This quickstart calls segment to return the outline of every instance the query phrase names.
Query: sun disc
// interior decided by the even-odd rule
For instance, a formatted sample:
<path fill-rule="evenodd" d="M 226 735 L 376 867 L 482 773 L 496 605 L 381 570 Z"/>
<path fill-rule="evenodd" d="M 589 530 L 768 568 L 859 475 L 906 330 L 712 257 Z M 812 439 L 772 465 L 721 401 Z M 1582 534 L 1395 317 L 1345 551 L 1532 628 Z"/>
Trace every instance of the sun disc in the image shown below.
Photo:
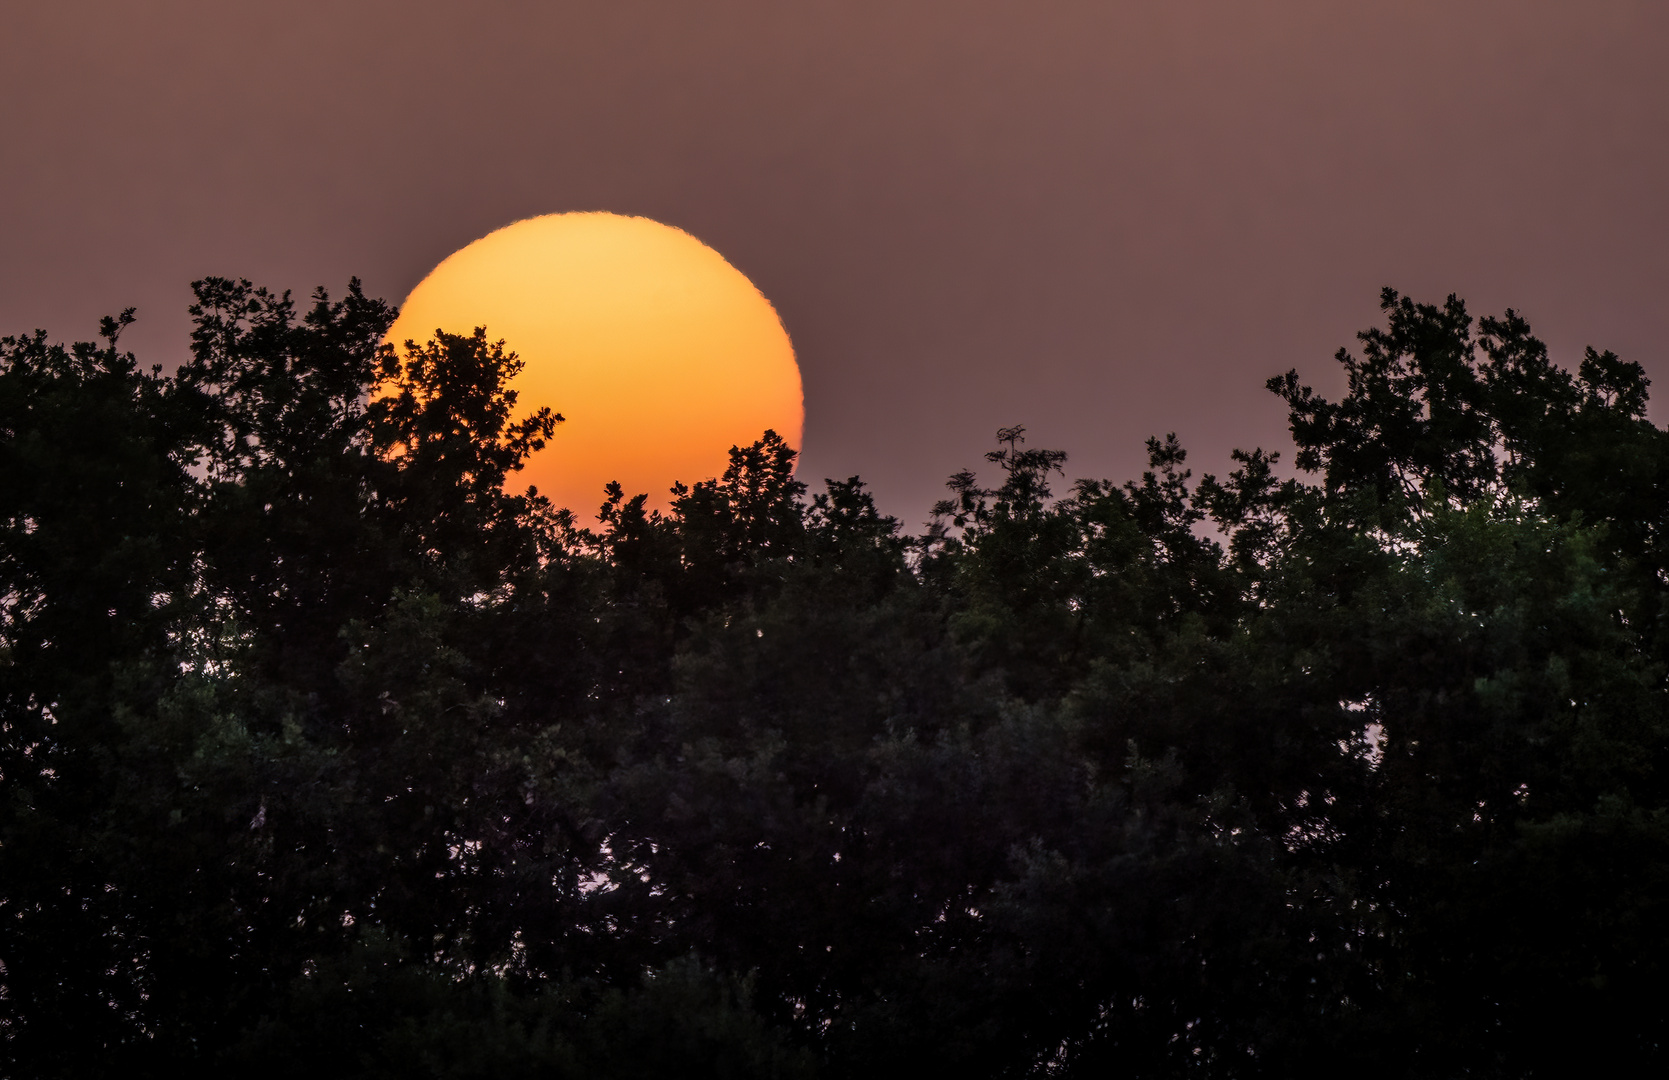
<path fill-rule="evenodd" d="M 565 213 L 525 219 L 491 233 L 449 256 L 411 291 L 386 339 L 393 343 L 429 340 L 437 329 L 467 335 L 478 325 L 519 355 L 526 367 L 509 384 L 517 393 L 516 417 L 546 406 L 566 417 L 549 443 L 506 483 L 513 490 L 530 484 L 586 521 L 603 500 L 604 484 L 618 479 L 628 494 L 648 493 L 651 506 L 666 507 L 672 482 L 692 483 L 722 474 L 732 445 L 747 445 L 771 428 L 797 449 L 804 424 L 801 382 L 791 343 L 773 307 L 753 284 L 715 251 L 683 231 L 645 218 L 602 213 Z"/>

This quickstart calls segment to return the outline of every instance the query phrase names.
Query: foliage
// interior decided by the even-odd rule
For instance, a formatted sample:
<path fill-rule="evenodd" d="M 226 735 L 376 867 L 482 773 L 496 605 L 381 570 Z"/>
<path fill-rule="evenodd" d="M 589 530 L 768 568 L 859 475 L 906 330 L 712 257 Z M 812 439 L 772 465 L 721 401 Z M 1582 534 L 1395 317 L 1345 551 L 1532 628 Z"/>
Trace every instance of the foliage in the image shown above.
<path fill-rule="evenodd" d="M 1474 323 L 1459 300 L 1428 306 L 1385 292 L 1386 324 L 1340 355 L 1348 390 L 1331 402 L 1288 373 L 1269 384 L 1289 405 L 1297 474 L 1263 449 L 1237 453 L 1227 476 L 1193 478 L 1176 438 L 1149 440 L 1151 468 L 1136 480 L 1061 482 L 1066 456 L 999 431 L 991 484 L 961 472 L 925 533 L 907 536 L 854 478 L 808 491 L 778 435 L 733 450 L 725 475 L 676 488 L 666 513 L 612 484 L 589 529 L 514 479 L 562 417 L 516 411 L 515 358 L 481 332 L 384 347 L 393 311 L 359 290 L 298 305 L 244 281 L 199 281 L 191 358 L 171 375 L 117 347 L 131 312 L 103 324 L 103 342 L 60 347 L 41 334 L 0 342 L 0 1053 L 13 1075 L 547 1076 L 1202 1075 L 1550 1076 L 1662 1066 L 1669 859 L 1664 616 L 1669 435 L 1648 421 L 1643 369 L 1591 349 L 1574 372 L 1555 365 L 1517 313 Z"/>

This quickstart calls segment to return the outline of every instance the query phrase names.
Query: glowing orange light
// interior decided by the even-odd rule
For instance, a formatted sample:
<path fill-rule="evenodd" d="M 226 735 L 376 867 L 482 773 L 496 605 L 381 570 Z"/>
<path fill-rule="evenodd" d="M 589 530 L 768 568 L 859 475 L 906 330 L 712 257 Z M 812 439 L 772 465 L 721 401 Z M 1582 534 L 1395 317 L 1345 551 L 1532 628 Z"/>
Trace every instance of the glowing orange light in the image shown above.
<path fill-rule="evenodd" d="M 546 406 L 566 417 L 551 440 L 506 486 L 530 485 L 588 521 L 610 480 L 619 480 L 629 494 L 649 493 L 651 506 L 665 507 L 672 482 L 692 483 L 722 473 L 730 446 L 753 442 L 769 427 L 798 448 L 803 424 L 802 386 L 791 343 L 772 306 L 744 275 L 693 236 L 645 218 L 601 213 L 568 213 L 521 220 L 474 242 L 445 259 L 409 294 L 387 341 L 428 340 L 436 329 L 465 335 L 480 325 L 520 356 L 527 366 L 509 385 L 518 392 L 517 417 Z"/>

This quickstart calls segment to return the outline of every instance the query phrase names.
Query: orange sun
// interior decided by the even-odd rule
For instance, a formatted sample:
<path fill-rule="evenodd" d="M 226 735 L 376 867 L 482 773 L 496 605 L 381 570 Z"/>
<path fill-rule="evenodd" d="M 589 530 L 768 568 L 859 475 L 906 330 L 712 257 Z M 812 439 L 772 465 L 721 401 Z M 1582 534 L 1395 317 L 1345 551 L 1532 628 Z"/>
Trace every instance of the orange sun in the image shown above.
<path fill-rule="evenodd" d="M 466 335 L 480 325 L 526 363 L 509 387 L 518 393 L 516 416 L 547 406 L 567 418 L 544 449 L 533 455 L 512 487 L 526 483 L 585 518 L 602 502 L 605 483 L 619 479 L 628 494 L 648 493 L 651 506 L 666 507 L 672 482 L 690 483 L 722 474 L 732 445 L 747 445 L 771 428 L 798 448 L 803 424 L 802 384 L 791 344 L 773 307 L 750 281 L 713 250 L 683 231 L 643 218 L 601 213 L 567 213 L 521 220 L 470 244 L 442 261 L 409 295 L 386 339 L 393 343 L 428 340 L 437 330 Z"/>

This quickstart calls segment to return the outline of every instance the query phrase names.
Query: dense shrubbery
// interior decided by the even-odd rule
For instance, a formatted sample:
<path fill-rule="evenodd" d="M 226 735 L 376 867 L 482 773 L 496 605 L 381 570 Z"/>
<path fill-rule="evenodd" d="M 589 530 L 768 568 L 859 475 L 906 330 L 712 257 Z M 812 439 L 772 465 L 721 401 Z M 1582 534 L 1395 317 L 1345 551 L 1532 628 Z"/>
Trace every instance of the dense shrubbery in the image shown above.
<path fill-rule="evenodd" d="M 192 359 L 173 375 L 140 370 L 107 320 L 102 346 L 7 338 L 0 356 L 0 1009 L 0 1048 L 8 1075 L 483 1076 L 1248 1075 L 1557 1076 L 1603 1064 L 1661 1065 L 1669 858 L 1665 791 L 1669 436 L 1646 420 L 1640 367 L 1591 351 L 1574 374 L 1553 365 L 1525 324 L 1385 296 L 1386 328 L 1364 333 L 1342 401 L 1323 401 L 1290 374 L 1270 384 L 1289 403 L 1301 479 L 1284 479 L 1266 453 L 1239 454 L 1228 477 L 1191 479 L 1175 440 L 1151 442 L 1152 470 L 1131 483 L 1057 483 L 1063 457 L 1001 432 L 988 479 L 959 474 L 926 535 L 905 536 L 852 479 L 807 496 L 788 447 L 769 434 L 660 515 L 613 489 L 593 530 L 504 483 L 556 418 L 513 419 L 513 359 L 479 333 L 396 354 L 377 346 L 392 312 L 357 289 L 305 309 L 239 282 L 200 282 Z"/>

